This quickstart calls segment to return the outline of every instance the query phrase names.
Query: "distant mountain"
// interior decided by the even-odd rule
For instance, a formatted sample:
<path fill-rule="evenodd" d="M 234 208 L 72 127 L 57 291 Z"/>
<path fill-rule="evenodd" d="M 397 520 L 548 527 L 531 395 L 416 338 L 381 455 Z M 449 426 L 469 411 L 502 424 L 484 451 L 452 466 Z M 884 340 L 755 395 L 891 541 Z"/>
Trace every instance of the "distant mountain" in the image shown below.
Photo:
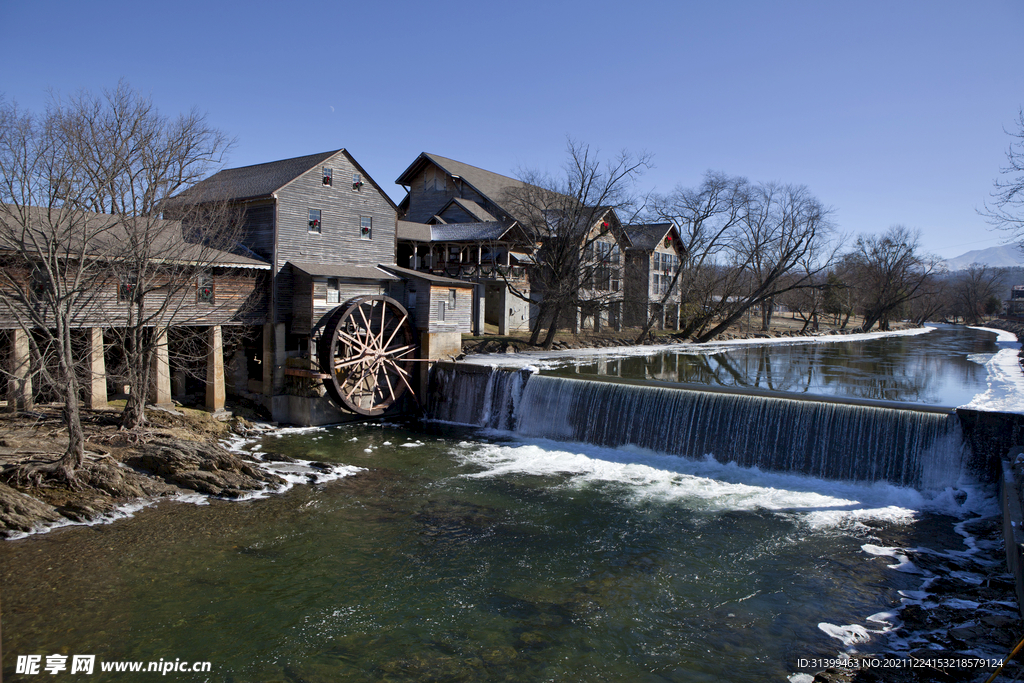
<path fill-rule="evenodd" d="M 1024 265 L 1024 255 L 1016 245 L 1003 245 L 980 250 L 973 250 L 945 261 L 949 271 L 963 270 L 973 263 L 997 267 L 1012 267 Z"/>

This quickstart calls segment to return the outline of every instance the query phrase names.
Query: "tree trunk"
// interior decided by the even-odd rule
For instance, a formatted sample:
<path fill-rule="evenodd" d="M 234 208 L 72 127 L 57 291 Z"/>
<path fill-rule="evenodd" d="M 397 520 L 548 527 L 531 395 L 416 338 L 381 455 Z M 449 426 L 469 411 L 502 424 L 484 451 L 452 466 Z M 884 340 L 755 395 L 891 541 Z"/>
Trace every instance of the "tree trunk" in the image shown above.
<path fill-rule="evenodd" d="M 80 408 L 77 383 L 74 383 L 66 398 L 62 413 L 68 431 L 69 441 L 68 446 L 58 464 L 59 471 L 62 476 L 69 484 L 73 484 L 77 477 L 76 472 L 82 465 L 84 461 L 84 433 L 81 423 Z"/>
<path fill-rule="evenodd" d="M 761 307 L 762 319 L 762 326 L 761 331 L 765 332 L 769 331 L 774 308 L 774 302 L 773 298 L 764 300 Z"/>
<path fill-rule="evenodd" d="M 546 350 L 550 350 L 552 348 L 559 324 L 559 320 L 562 308 L 559 304 L 553 307 L 551 321 L 542 347 Z"/>
<path fill-rule="evenodd" d="M 537 345 L 545 316 L 550 309 L 550 303 L 542 302 L 539 309 L 529 341 L 530 345 Z"/>
<path fill-rule="evenodd" d="M 129 392 L 127 400 L 119 421 L 119 425 L 122 429 L 133 430 L 141 428 L 146 422 L 145 408 L 149 388 L 150 370 L 152 351 L 146 352 L 145 347 L 140 340 L 134 339 L 131 345 L 135 348 L 126 349 L 127 370 L 129 383 Z"/>

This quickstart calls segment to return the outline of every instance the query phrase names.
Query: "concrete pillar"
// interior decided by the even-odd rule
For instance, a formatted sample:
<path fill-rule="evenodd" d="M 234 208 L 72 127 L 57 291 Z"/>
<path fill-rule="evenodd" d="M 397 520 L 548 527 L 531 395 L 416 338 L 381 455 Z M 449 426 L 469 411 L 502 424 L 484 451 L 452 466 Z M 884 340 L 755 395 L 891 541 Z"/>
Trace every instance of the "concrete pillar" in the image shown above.
<path fill-rule="evenodd" d="M 29 338 L 25 331 L 18 329 L 12 329 L 9 334 L 11 345 L 9 364 L 10 377 L 8 387 L 8 410 L 14 412 L 21 410 L 30 410 L 33 406 L 33 400 Z"/>
<path fill-rule="evenodd" d="M 283 323 L 274 324 L 274 350 L 273 381 L 274 395 L 284 394 L 285 384 L 285 376 L 284 372 L 287 360 L 286 333 L 286 325 Z"/>
<path fill-rule="evenodd" d="M 99 328 L 92 328 L 87 331 L 87 367 L 89 373 L 86 384 L 86 407 L 90 409 L 100 409 L 108 406 L 104 353 L 103 330 Z"/>
<path fill-rule="evenodd" d="M 210 326 L 208 333 L 208 343 L 206 363 L 206 390 L 205 407 L 209 412 L 216 413 L 224 411 L 225 405 L 225 382 L 222 329 L 220 325 Z"/>
<path fill-rule="evenodd" d="M 659 329 L 664 331 L 665 327 L 666 306 L 659 304 L 659 315 L 658 313 L 659 321 Z"/>
<path fill-rule="evenodd" d="M 602 310 L 596 310 L 594 317 L 594 324 L 593 328 L 595 333 L 601 332 L 602 322 L 602 316 L 605 312 Z"/>
<path fill-rule="evenodd" d="M 613 303 L 610 315 L 612 315 L 612 327 L 617 332 L 621 332 L 622 328 L 623 305 L 621 301 Z"/>
<path fill-rule="evenodd" d="M 572 318 L 571 323 L 571 331 L 574 335 L 579 334 L 581 326 L 581 319 L 582 313 L 580 307 L 575 307 L 571 309 L 571 314 Z"/>
<path fill-rule="evenodd" d="M 498 315 L 498 335 L 508 335 L 510 327 L 510 319 L 509 299 L 510 293 L 507 285 L 503 284 L 499 284 L 498 291 L 499 317 Z"/>
<path fill-rule="evenodd" d="M 157 339 L 152 361 L 151 374 L 151 380 L 149 394 L 150 403 L 162 407 L 172 407 L 170 370 L 166 331 L 160 333 Z"/>
<path fill-rule="evenodd" d="M 475 284 L 473 291 L 473 326 L 472 333 L 476 336 L 482 336 L 484 333 L 486 302 L 485 284 Z"/>
<path fill-rule="evenodd" d="M 681 304 L 676 302 L 675 307 L 675 325 L 674 329 L 678 332 L 681 328 L 680 318 L 681 312 Z"/>

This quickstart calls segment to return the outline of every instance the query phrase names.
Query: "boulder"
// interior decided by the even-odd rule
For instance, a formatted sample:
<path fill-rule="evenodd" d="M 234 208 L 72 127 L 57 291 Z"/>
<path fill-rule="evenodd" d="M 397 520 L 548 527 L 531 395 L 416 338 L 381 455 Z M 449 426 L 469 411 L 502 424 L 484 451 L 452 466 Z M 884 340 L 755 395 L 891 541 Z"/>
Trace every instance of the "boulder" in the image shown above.
<path fill-rule="evenodd" d="M 42 523 L 52 523 L 62 519 L 61 515 L 54 506 L 42 502 L 18 491 L 0 482 L 0 536 L 7 537 L 19 532 L 28 532 Z"/>
<path fill-rule="evenodd" d="M 127 459 L 125 464 L 161 477 L 169 484 L 207 494 L 232 498 L 236 498 L 247 492 L 260 490 L 269 485 L 281 485 L 285 481 L 273 474 L 264 472 L 219 446 L 168 438 L 160 438 L 137 448 L 137 454 Z"/>

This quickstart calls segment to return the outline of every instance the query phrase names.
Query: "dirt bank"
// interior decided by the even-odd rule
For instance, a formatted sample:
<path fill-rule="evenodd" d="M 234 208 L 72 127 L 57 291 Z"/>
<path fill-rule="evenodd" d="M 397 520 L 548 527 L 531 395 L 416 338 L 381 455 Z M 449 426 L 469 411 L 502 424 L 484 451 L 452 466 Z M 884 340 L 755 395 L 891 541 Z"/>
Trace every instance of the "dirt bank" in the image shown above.
<path fill-rule="evenodd" d="M 82 417 L 86 436 L 86 456 L 75 486 L 37 485 L 22 476 L 25 465 L 41 465 L 59 458 L 67 442 L 58 406 L 42 406 L 30 412 L 0 414 L 0 537 L 12 537 L 44 525 L 95 520 L 125 505 L 155 498 L 177 496 L 191 492 L 234 498 L 284 481 L 223 448 L 218 442 L 234 433 L 243 433 L 252 428 L 244 418 L 237 417 L 224 424 L 205 412 L 183 408 L 173 411 L 149 410 L 149 428 L 135 433 L 117 429 L 117 410 L 86 411 Z"/>

